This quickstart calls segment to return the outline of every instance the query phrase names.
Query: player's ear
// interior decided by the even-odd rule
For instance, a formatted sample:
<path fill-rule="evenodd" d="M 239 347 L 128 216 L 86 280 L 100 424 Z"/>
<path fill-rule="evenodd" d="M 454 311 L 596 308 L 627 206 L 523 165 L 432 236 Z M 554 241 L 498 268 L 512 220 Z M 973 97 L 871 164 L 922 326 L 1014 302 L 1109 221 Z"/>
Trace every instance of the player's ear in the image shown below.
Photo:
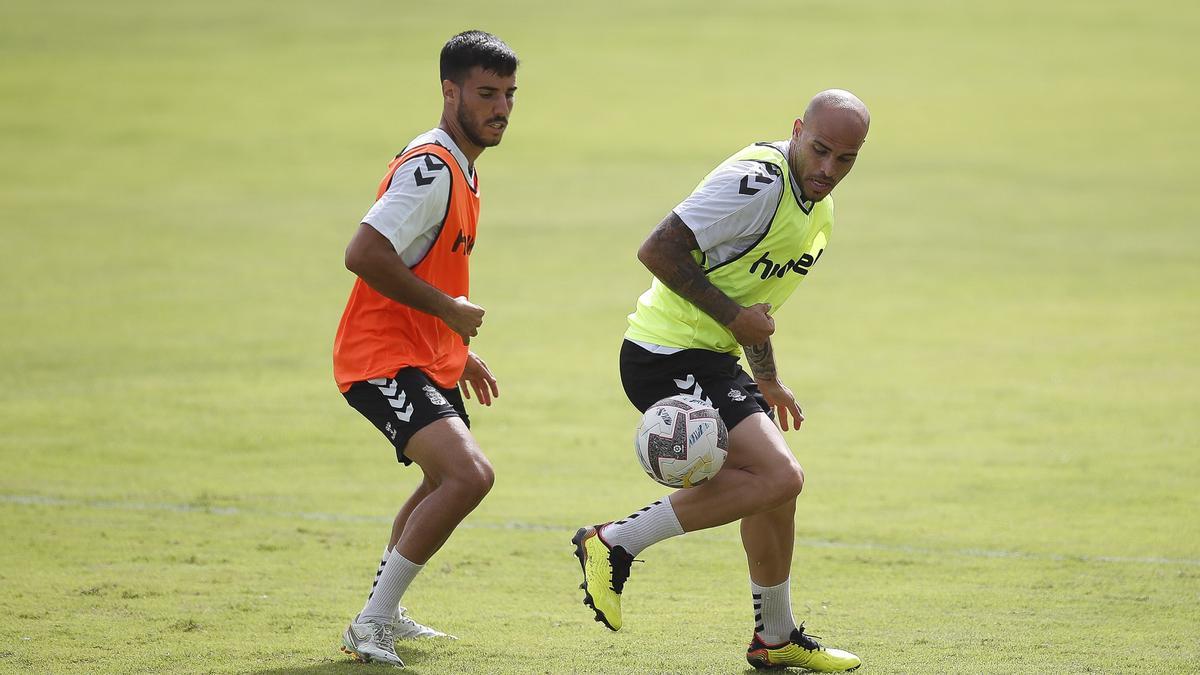
<path fill-rule="evenodd" d="M 442 87 L 443 97 L 446 102 L 456 102 L 460 87 L 451 80 L 442 80 Z"/>
<path fill-rule="evenodd" d="M 793 137 L 799 137 L 803 129 L 803 122 L 802 118 L 797 118 L 794 123 L 793 130 Z"/>

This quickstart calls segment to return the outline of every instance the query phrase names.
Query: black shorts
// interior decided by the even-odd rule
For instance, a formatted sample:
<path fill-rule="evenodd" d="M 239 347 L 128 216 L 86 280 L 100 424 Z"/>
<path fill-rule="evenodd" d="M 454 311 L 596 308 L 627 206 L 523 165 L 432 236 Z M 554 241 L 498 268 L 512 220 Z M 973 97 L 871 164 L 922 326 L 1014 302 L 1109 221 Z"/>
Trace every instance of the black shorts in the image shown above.
<path fill-rule="evenodd" d="M 404 448 L 415 433 L 436 420 L 449 417 L 460 417 L 469 429 L 470 421 L 458 388 L 443 389 L 433 384 L 423 372 L 416 368 L 403 368 L 392 378 L 380 378 L 356 382 L 343 394 L 349 404 L 370 421 L 394 445 L 398 462 L 408 465 L 413 462 L 404 455 Z"/>
<path fill-rule="evenodd" d="M 620 352 L 620 372 L 623 386 L 628 399 L 642 413 L 662 398 L 679 394 L 689 394 L 708 401 L 719 413 L 727 428 L 731 430 L 740 422 L 754 413 L 763 412 L 773 419 L 773 413 L 752 377 L 743 370 L 736 356 L 702 349 L 687 349 L 671 354 L 655 354 L 625 339 Z"/>

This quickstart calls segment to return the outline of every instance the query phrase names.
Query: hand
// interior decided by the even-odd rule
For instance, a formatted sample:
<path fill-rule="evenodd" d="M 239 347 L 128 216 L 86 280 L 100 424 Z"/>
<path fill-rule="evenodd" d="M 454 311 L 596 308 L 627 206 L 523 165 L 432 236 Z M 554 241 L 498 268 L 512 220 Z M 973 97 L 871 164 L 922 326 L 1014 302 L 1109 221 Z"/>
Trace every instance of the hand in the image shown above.
<path fill-rule="evenodd" d="M 470 400 L 471 396 L 468 386 L 475 391 L 477 399 L 483 406 L 490 406 L 494 397 L 498 397 L 499 393 L 497 381 L 481 358 L 469 351 L 463 374 L 459 381 L 459 386 L 465 398 Z"/>
<path fill-rule="evenodd" d="M 468 301 L 466 297 L 460 296 L 452 299 L 449 307 L 440 316 L 450 329 L 461 336 L 464 345 L 469 344 L 471 337 L 476 337 L 485 313 L 484 309 Z"/>
<path fill-rule="evenodd" d="M 778 379 L 770 380 L 755 379 L 766 401 L 776 413 L 776 420 L 783 431 L 789 431 L 789 413 L 792 419 L 792 428 L 798 431 L 805 418 L 791 390 Z"/>
<path fill-rule="evenodd" d="M 769 303 L 761 303 L 740 309 L 734 319 L 727 326 L 739 344 L 746 345 L 761 345 L 774 333 L 775 325 L 773 318 L 768 313 L 771 307 Z"/>

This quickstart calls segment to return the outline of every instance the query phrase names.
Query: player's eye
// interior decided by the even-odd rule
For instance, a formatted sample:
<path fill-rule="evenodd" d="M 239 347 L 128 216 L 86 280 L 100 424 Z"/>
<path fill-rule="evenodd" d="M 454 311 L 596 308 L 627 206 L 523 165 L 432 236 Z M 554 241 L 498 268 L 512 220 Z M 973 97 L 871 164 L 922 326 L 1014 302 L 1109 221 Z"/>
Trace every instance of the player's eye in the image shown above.
<path fill-rule="evenodd" d="M 815 145 L 813 147 L 816 154 L 822 156 L 828 154 L 829 150 L 821 146 Z"/>

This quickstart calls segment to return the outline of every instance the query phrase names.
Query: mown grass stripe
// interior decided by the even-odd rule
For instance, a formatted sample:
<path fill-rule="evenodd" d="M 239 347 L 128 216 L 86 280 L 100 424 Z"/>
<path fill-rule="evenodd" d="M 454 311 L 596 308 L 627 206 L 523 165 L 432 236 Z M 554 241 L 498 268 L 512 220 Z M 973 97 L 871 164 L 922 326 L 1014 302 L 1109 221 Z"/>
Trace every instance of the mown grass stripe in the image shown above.
<path fill-rule="evenodd" d="M 317 512 L 272 511 L 234 507 L 177 503 L 112 500 L 80 500 L 40 495 L 0 495 L 0 503 L 27 506 L 63 506 L 132 511 L 150 511 L 184 513 L 197 513 L 222 516 L 252 516 L 326 522 L 389 523 L 393 520 L 392 516 L 371 516 Z M 818 548 L 861 550 L 928 555 L 950 555 L 963 557 L 1041 561 L 1067 561 L 1085 563 L 1168 565 L 1200 567 L 1200 559 L 1044 553 L 972 548 L 964 549 L 939 549 L 927 547 L 860 542 L 833 541 L 807 538 L 797 538 L 797 545 Z M 463 523 L 460 527 L 470 529 L 570 532 L 577 528 L 515 521 L 501 523 L 475 522 Z M 719 540 L 736 540 L 737 537 L 708 532 L 703 536 Z"/>

